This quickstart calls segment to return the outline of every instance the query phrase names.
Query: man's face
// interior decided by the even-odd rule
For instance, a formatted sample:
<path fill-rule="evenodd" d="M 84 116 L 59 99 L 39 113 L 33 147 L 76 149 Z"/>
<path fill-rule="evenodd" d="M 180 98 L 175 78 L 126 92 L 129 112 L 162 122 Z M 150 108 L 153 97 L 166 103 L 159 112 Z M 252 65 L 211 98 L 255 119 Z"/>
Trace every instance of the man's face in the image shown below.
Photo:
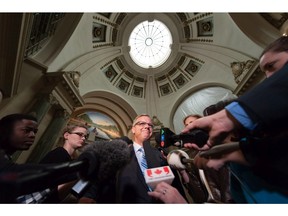
<path fill-rule="evenodd" d="M 142 116 L 138 118 L 135 124 L 132 128 L 132 131 L 134 135 L 135 142 L 140 143 L 145 142 L 143 141 L 149 140 L 152 135 L 153 131 L 153 124 L 151 119 L 147 116 Z"/>
<path fill-rule="evenodd" d="M 282 51 L 284 52 L 268 52 L 263 55 L 260 59 L 260 68 L 265 74 L 267 78 L 269 77 L 282 68 L 288 60 L 288 52 Z"/>
<path fill-rule="evenodd" d="M 33 143 L 35 139 L 35 136 L 38 130 L 38 123 L 32 120 L 24 119 L 23 120 L 16 122 L 15 122 L 11 137 L 11 140 L 10 147 L 16 151 L 17 150 L 28 150 Z"/>
<path fill-rule="evenodd" d="M 191 116 L 186 119 L 185 120 L 184 124 L 185 126 L 185 127 L 190 124 L 197 119 L 199 118 Z"/>

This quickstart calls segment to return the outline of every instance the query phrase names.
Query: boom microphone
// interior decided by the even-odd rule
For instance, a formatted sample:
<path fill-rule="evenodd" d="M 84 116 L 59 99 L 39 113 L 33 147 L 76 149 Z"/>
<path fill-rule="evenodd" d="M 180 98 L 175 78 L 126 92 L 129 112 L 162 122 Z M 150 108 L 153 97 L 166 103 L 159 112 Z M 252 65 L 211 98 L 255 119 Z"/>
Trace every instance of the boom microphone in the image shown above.
<path fill-rule="evenodd" d="M 67 175 L 71 175 L 76 176 L 75 173 L 79 174 L 80 178 L 86 181 L 88 180 L 92 182 L 101 183 L 116 175 L 117 171 L 129 162 L 130 158 L 130 153 L 129 148 L 126 142 L 121 140 L 113 140 L 111 141 L 97 141 L 84 147 L 82 153 L 77 160 L 62 163 L 50 164 L 14 164 L 10 166 L 3 171 L 0 172 L 0 203 L 11 203 L 16 202 L 16 197 L 24 194 L 28 194 L 33 192 L 38 191 L 61 184 L 66 183 Z"/>
<path fill-rule="evenodd" d="M 88 161 L 89 165 L 84 169 L 80 170 L 79 173 L 80 177 L 84 180 L 89 180 L 94 181 L 98 183 L 101 183 L 107 180 L 116 174 L 117 171 L 123 167 L 129 162 L 130 158 L 130 151 L 128 146 L 126 142 L 119 139 L 110 141 L 97 141 L 84 147 L 83 146 L 83 151 L 79 156 L 78 160 L 84 161 Z"/>
<path fill-rule="evenodd" d="M 90 186 L 91 182 L 95 182 L 99 184 L 106 182 L 111 178 L 115 177 L 118 170 L 128 163 L 130 159 L 130 150 L 127 148 L 131 141 L 130 139 L 123 139 L 125 138 L 116 139 L 112 141 L 97 141 L 83 148 L 83 153 L 79 157 L 80 160 L 87 161 L 89 162 L 89 166 L 84 170 L 84 169 L 79 172 L 81 179 L 72 187 L 71 192 L 75 197 L 81 197 Z"/>

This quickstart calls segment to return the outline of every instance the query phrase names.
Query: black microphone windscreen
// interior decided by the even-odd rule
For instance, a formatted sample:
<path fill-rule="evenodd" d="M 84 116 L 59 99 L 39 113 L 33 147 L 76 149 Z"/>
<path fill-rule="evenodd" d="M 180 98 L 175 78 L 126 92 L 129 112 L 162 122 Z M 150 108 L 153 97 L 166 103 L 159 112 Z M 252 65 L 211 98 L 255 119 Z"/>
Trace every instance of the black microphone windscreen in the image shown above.
<path fill-rule="evenodd" d="M 87 170 L 80 172 L 80 176 L 92 181 L 97 181 L 95 182 L 101 183 L 116 175 L 117 171 L 123 167 L 129 162 L 130 158 L 130 151 L 128 146 L 126 142 L 122 140 L 117 139 L 110 141 L 97 141 L 84 147 L 82 153 L 79 157 L 80 160 L 89 160 L 89 166 Z"/>
<path fill-rule="evenodd" d="M 133 139 L 132 141 L 129 137 L 125 136 L 123 136 L 117 139 L 119 139 L 125 141 L 128 145 L 133 144 Z"/>

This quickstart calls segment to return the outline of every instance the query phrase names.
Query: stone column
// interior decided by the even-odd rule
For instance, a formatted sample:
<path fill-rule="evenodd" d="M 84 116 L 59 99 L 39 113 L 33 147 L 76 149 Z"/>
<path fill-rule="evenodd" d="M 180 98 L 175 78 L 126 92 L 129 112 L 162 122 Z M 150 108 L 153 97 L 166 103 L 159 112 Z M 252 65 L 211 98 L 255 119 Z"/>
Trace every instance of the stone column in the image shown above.
<path fill-rule="evenodd" d="M 30 113 L 35 114 L 36 119 L 37 118 L 39 125 L 43 118 L 47 113 L 53 105 L 58 105 L 59 103 L 54 96 L 50 93 L 51 94 L 41 95 L 39 96 L 36 102 L 30 110 Z"/>
<path fill-rule="evenodd" d="M 53 119 L 48 126 L 46 130 L 41 137 L 29 157 L 27 161 L 27 162 L 32 163 L 38 163 L 52 148 L 57 140 L 61 135 L 61 134 L 63 127 L 67 122 L 69 116 L 66 110 L 60 109 L 55 112 Z"/>

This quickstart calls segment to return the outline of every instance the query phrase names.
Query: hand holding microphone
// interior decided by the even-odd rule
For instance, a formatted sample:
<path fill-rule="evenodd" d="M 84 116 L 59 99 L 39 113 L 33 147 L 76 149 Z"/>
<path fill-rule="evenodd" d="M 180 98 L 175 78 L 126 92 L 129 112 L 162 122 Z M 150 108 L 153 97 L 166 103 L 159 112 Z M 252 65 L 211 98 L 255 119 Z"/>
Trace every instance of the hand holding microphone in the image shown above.
<path fill-rule="evenodd" d="M 38 191 L 61 184 L 66 183 L 66 175 L 72 175 L 76 177 L 75 173 L 79 173 L 81 179 L 85 181 L 89 180 L 98 183 L 104 182 L 115 176 L 118 170 L 120 169 L 128 163 L 130 159 L 130 153 L 128 145 L 125 141 L 117 140 L 111 141 L 97 141 L 84 147 L 83 152 L 77 160 L 62 163 L 52 164 L 17 164 L 9 166 L 6 170 L 1 170 L 0 177 L 0 187 L 1 191 L 0 198 L 0 203 L 13 203 L 18 196 Z"/>

